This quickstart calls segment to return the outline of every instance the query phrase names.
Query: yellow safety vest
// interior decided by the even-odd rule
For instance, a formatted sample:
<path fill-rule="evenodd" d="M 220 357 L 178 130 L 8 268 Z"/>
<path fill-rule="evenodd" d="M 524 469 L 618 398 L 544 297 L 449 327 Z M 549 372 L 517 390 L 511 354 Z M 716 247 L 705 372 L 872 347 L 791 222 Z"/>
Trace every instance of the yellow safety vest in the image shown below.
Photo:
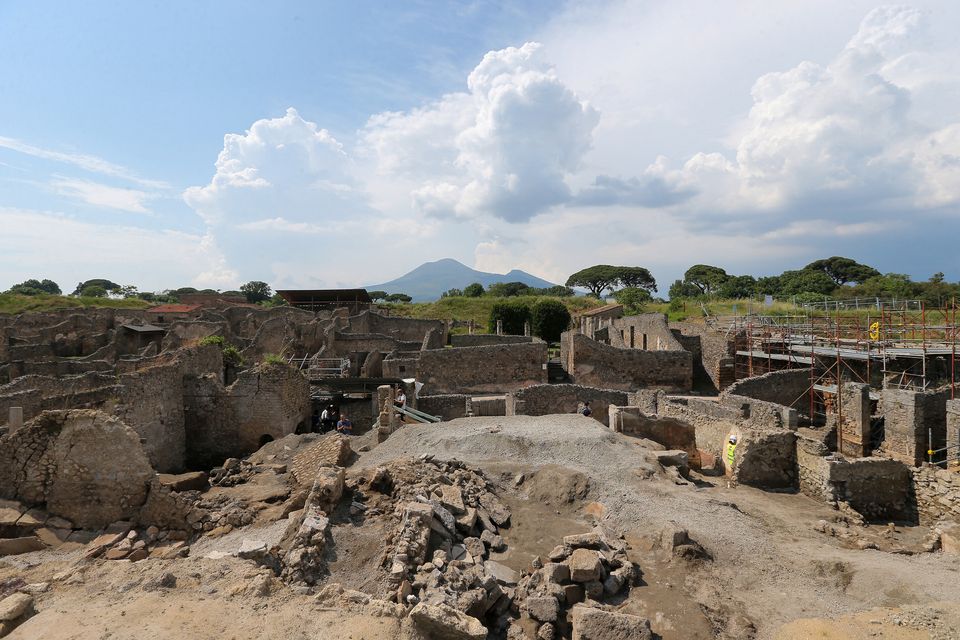
<path fill-rule="evenodd" d="M 726 446 L 726 460 L 728 465 L 731 466 L 733 465 L 735 457 L 736 443 L 728 443 Z"/>

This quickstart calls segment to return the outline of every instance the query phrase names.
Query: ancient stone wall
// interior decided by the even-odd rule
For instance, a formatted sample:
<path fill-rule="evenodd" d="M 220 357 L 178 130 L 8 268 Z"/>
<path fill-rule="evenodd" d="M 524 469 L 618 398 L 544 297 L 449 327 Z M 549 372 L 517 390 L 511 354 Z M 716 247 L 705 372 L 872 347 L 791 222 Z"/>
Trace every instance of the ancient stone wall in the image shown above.
<path fill-rule="evenodd" d="M 914 495 L 914 477 L 909 467 L 898 461 L 882 458 L 848 458 L 832 454 L 820 439 L 799 433 L 797 444 L 797 458 L 800 492 L 832 504 L 844 501 L 867 520 L 879 522 L 898 521 L 917 521 L 916 502 Z"/>
<path fill-rule="evenodd" d="M 913 483 L 913 489 L 917 515 L 917 519 L 921 525 L 931 525 L 942 519 L 960 523 L 960 476 L 955 471 L 943 469 L 925 464 L 919 467 L 910 469 Z"/>
<path fill-rule="evenodd" d="M 484 346 L 421 351 L 416 370 L 416 378 L 425 385 L 421 393 L 433 395 L 455 393 L 501 393 L 547 382 L 547 345 L 541 342 L 525 344 Z M 385 374 L 387 369 L 389 359 L 384 361 Z"/>
<path fill-rule="evenodd" d="M 659 415 L 678 419 L 695 427 L 697 445 L 698 449 L 708 452 L 721 459 L 729 434 L 738 433 L 743 425 L 744 416 L 741 411 L 721 405 L 716 401 L 694 398 L 664 398 L 659 404 Z"/>
<path fill-rule="evenodd" d="M 946 433 L 945 446 L 950 448 L 947 452 L 947 458 L 956 458 L 950 462 L 950 468 L 955 468 L 960 465 L 960 428 L 960 399 L 949 400 L 945 403 L 946 419 Z"/>
<path fill-rule="evenodd" d="M 610 406 L 608 423 L 613 430 L 630 436 L 652 440 L 672 450 L 681 450 L 687 452 L 690 465 L 695 468 L 700 468 L 700 458 L 696 441 L 696 430 L 694 426 L 679 419 L 654 416 L 648 416 L 641 412 L 638 407 L 620 406 Z"/>
<path fill-rule="evenodd" d="M 470 405 L 471 412 L 473 416 L 506 416 L 506 400 L 505 396 L 484 396 L 482 397 L 472 397 Z"/>
<path fill-rule="evenodd" d="M 29 420 L 47 410 L 58 410 L 99 407 L 117 394 L 116 386 L 118 382 L 116 376 L 97 373 L 90 373 L 79 376 L 63 378 L 31 375 L 20 377 L 6 385 L 0 386 L 0 425 L 6 424 L 10 407 L 22 407 L 25 419 Z"/>
<path fill-rule="evenodd" d="M 295 432 L 298 426 L 309 423 L 312 412 L 309 383 L 301 373 L 292 367 L 281 364 L 263 364 L 240 373 L 236 381 L 228 390 L 238 422 L 237 429 L 237 447 L 247 455 L 260 447 L 265 436 L 276 439 Z"/>
<path fill-rule="evenodd" d="M 857 383 L 844 383 L 841 388 L 840 399 L 840 413 L 834 416 L 832 422 L 838 423 L 838 447 L 840 452 L 845 455 L 859 458 L 869 456 L 871 452 L 871 403 L 869 395 L 870 391 L 869 385 Z"/>
<path fill-rule="evenodd" d="M 183 371 L 180 362 L 173 362 L 130 373 L 122 374 L 117 387 L 116 404 L 111 413 L 135 430 L 142 439 L 147 456 L 154 468 L 160 473 L 177 473 L 184 469 L 186 447 L 184 425 Z"/>
<path fill-rule="evenodd" d="M 530 343 L 538 340 L 531 336 L 498 335 L 494 334 L 462 334 L 462 335 L 450 335 L 450 343 L 453 348 L 462 347 L 485 346 L 503 344 L 515 344 Z"/>
<path fill-rule="evenodd" d="M 794 369 L 777 371 L 739 380 L 727 388 L 723 394 L 744 396 L 754 399 L 790 407 L 803 409 L 809 405 L 810 374 L 809 369 Z"/>
<path fill-rule="evenodd" d="M 666 315 L 661 313 L 648 313 L 614 319 L 608 329 L 607 335 L 610 345 L 620 348 L 656 351 L 684 351 L 684 347 L 669 328 Z"/>
<path fill-rule="evenodd" d="M 741 429 L 739 433 L 732 476 L 737 483 L 768 489 L 788 489 L 798 487 L 798 478 L 796 436 L 795 431 L 785 430 L 771 430 Z"/>
<path fill-rule="evenodd" d="M 419 410 L 431 415 L 437 416 L 446 421 L 467 416 L 470 404 L 470 396 L 461 394 L 446 394 L 442 395 L 436 395 L 418 396 L 417 401 Z"/>
<path fill-rule="evenodd" d="M 192 469 L 208 469 L 221 463 L 226 458 L 235 456 L 240 453 L 237 443 L 239 421 L 234 411 L 234 406 L 223 385 L 216 375 L 210 374 L 202 376 L 188 376 L 183 379 L 183 385 L 186 456 L 187 466 Z"/>
<path fill-rule="evenodd" d="M 928 448 L 936 450 L 943 447 L 946 440 L 946 404 L 949 397 L 949 391 L 936 391 L 920 392 L 890 388 L 882 389 L 879 410 L 884 417 L 885 438 L 881 448 L 882 454 L 915 466 L 926 460 Z"/>
<path fill-rule="evenodd" d="M 622 406 L 627 404 L 628 394 L 621 390 L 601 389 L 569 384 L 546 385 L 529 387 L 506 394 L 505 415 L 543 415 L 567 413 L 576 413 L 581 402 L 590 402 L 592 417 L 609 426 L 608 408 L 612 405 Z"/>
<path fill-rule="evenodd" d="M 748 426 L 757 428 L 790 429 L 796 429 L 799 422 L 797 410 L 788 406 L 735 394 L 729 393 L 729 391 L 720 396 L 719 401 L 721 405 L 730 408 L 739 413 L 742 417 L 741 421 Z"/>
<path fill-rule="evenodd" d="M 734 353 L 734 340 L 725 333 L 714 330 L 705 325 L 691 322 L 671 322 L 669 326 L 674 330 L 679 330 L 682 336 L 678 339 L 690 350 L 690 341 L 694 339 L 698 342 L 700 357 L 694 363 L 694 374 L 695 384 L 703 380 L 701 376 L 706 376 L 717 391 L 721 391 L 733 383 L 735 366 Z"/>
<path fill-rule="evenodd" d="M 349 332 L 358 333 L 383 334 L 397 341 L 414 342 L 421 343 L 429 331 L 434 330 L 441 332 L 441 344 L 447 343 L 446 323 L 441 320 L 421 319 L 387 316 L 370 311 L 366 311 L 349 318 Z"/>
<path fill-rule="evenodd" d="M 626 349 L 609 346 L 572 332 L 565 332 L 561 341 L 561 360 L 575 383 L 600 388 L 631 390 L 642 388 L 658 388 L 680 391 L 690 391 L 692 383 L 692 354 L 681 350 L 659 351 L 646 351 L 638 349 Z"/>
<path fill-rule="evenodd" d="M 419 378 L 418 371 L 419 357 L 387 357 L 382 362 L 382 368 L 383 376 L 387 378 L 408 378 L 412 377 Z"/>

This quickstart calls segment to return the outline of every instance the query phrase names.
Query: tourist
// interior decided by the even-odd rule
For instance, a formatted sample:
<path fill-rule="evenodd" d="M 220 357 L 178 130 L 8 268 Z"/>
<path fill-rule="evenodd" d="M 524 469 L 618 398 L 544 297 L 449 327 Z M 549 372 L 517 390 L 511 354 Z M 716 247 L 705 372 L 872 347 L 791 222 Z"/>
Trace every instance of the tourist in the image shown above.
<path fill-rule="evenodd" d="M 349 416 L 345 415 L 341 415 L 340 419 L 337 423 L 337 427 L 336 428 L 338 432 L 344 435 L 352 435 L 352 423 L 348 417 Z"/>
<path fill-rule="evenodd" d="M 399 408 L 405 408 L 406 398 L 405 394 L 402 388 L 397 391 L 395 399 L 395 406 Z"/>
<path fill-rule="evenodd" d="M 321 432 L 325 433 L 333 429 L 334 422 L 333 421 L 333 405 L 329 405 L 329 407 L 324 409 L 321 415 Z"/>
<path fill-rule="evenodd" d="M 580 414 L 586 417 L 591 416 L 592 412 L 589 401 L 584 401 L 579 411 Z"/>

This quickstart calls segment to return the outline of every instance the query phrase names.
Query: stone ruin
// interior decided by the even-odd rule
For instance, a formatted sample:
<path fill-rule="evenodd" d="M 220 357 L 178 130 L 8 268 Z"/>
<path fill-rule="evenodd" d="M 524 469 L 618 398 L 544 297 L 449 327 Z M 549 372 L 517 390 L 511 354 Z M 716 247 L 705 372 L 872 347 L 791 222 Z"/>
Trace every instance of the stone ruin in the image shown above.
<path fill-rule="evenodd" d="M 960 440 L 960 403 L 944 391 L 882 390 L 875 399 L 866 385 L 844 384 L 842 416 L 812 417 L 802 399 L 811 382 L 806 370 L 785 370 L 733 381 L 734 342 L 722 333 L 689 323 L 668 323 L 662 315 L 587 317 L 562 337 L 559 359 L 551 359 L 545 342 L 522 336 L 451 335 L 448 323 L 363 313 L 236 307 L 209 309 L 164 324 L 136 310 L 70 310 L 0 318 L 0 557 L 54 548 L 81 548 L 88 560 L 174 559 L 261 522 L 269 524 L 270 537 L 242 540 L 225 554 L 253 561 L 287 584 L 317 594 L 318 600 L 340 603 L 377 600 L 385 610 L 407 616 L 426 637 L 581 638 L 653 638 L 648 620 L 617 612 L 615 603 L 641 582 L 642 570 L 628 558 L 629 546 L 617 533 L 602 529 L 556 540 L 556 548 L 519 572 L 491 558 L 509 547 L 505 539 L 513 516 L 497 486 L 478 469 L 428 456 L 353 472 L 353 438 L 310 433 L 318 410 L 334 401 L 353 418 L 361 452 L 391 437 L 410 421 L 394 409 L 396 388 L 405 389 L 408 408 L 445 421 L 468 416 L 535 416 L 577 412 L 589 401 L 595 421 L 642 444 L 678 485 L 693 482 L 692 473 L 774 491 L 800 492 L 836 507 L 837 518 L 817 524 L 818 530 L 861 549 L 879 545 L 863 532 L 869 522 L 911 522 L 933 527 L 919 551 L 960 550 L 960 484 L 954 471 L 924 464 L 929 433 L 939 444 Z M 335 549 L 334 531 L 344 525 L 384 529 L 378 592 L 363 594 L 328 583 L 330 551 Z M 661 547 L 694 563 L 711 557 L 680 528 L 663 533 Z M 30 615 L 32 603 L 0 600 L 0 637 Z M 885 422 L 885 439 L 875 448 L 868 446 L 871 426 L 879 417 Z M 234 345 L 242 358 L 225 357 L 224 345 Z M 738 438 L 733 456 L 727 446 L 731 436 Z"/>

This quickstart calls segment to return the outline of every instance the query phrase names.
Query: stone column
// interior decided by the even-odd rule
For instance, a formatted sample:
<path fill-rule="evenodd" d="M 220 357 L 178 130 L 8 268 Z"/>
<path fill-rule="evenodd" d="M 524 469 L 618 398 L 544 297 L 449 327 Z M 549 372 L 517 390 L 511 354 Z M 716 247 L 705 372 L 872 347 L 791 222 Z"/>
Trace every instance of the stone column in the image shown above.
<path fill-rule="evenodd" d="M 496 325 L 496 335 L 503 335 L 503 325 L 502 320 L 498 319 Z"/>
<path fill-rule="evenodd" d="M 10 407 L 9 410 L 8 422 L 9 432 L 11 433 L 19 429 L 23 426 L 24 419 L 23 408 L 21 407 Z"/>
<path fill-rule="evenodd" d="M 525 321 L 524 326 L 524 336 L 526 337 L 530 337 L 531 333 L 530 324 L 528 321 Z"/>
<path fill-rule="evenodd" d="M 378 443 L 384 441 L 389 435 L 393 431 L 396 420 L 395 402 L 395 391 L 391 385 L 382 385 L 377 388 L 379 411 Z"/>

